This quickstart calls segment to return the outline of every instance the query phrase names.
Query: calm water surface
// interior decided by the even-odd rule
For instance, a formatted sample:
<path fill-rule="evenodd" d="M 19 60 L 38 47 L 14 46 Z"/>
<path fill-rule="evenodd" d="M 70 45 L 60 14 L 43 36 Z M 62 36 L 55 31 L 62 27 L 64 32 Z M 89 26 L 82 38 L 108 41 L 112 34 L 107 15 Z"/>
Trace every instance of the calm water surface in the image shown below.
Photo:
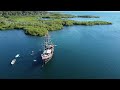
<path fill-rule="evenodd" d="M 42 46 L 43 41 L 43 37 L 30 36 L 23 34 L 25 33 L 21 30 L 14 30 L 0 31 L 0 78 L 15 78 L 19 79 L 23 78 L 32 79 L 80 79 L 89 78 L 87 79 L 111 78 L 115 79 L 116 78 L 120 79 L 120 14 L 118 11 L 117 13 L 111 12 L 61 12 L 64 13 L 76 15 L 94 15 L 102 17 L 100 18 L 94 18 L 96 19 L 88 18 L 70 18 L 73 20 L 85 21 L 88 20 L 102 20 L 109 21 L 113 23 L 112 25 L 80 26 L 72 26 L 64 27 L 62 30 L 58 31 L 50 32 L 51 37 L 53 42 L 57 45 L 55 48 L 54 56 L 50 62 L 43 68 L 41 66 L 41 61 L 40 56 L 41 52 L 39 50 Z M 17 59 L 16 63 L 12 67 L 10 64 L 11 61 L 17 53 L 19 53 L 21 57 Z M 30 55 L 32 50 L 36 51 L 34 56 Z M 33 62 L 34 59 L 38 60 L 36 61 L 38 62 Z"/>

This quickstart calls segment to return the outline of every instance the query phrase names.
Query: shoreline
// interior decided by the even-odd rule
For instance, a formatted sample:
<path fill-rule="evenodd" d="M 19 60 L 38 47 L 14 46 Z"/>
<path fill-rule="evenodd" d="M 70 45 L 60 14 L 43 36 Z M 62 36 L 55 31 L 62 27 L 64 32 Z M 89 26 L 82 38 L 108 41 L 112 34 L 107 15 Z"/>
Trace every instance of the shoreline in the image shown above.
<path fill-rule="evenodd" d="M 65 25 L 66 26 L 81 25 L 87 26 L 100 25 L 109 25 L 113 24 L 111 22 L 103 21 L 82 21 L 68 20 L 69 17 L 74 17 L 72 18 L 77 17 L 72 15 L 66 14 L 61 14 L 53 12 L 52 13 L 42 12 L 37 13 L 42 15 L 29 15 L 29 13 L 27 11 L 22 14 L 26 14 L 28 15 L 18 15 L 12 16 L 14 15 L 8 15 L 9 13 L 16 14 L 20 13 L 21 14 L 22 12 L 23 11 L 18 12 L 20 11 L 8 12 L 10 11 L 5 11 L 3 15 L 0 16 L 0 30 L 2 31 L 10 29 L 23 29 L 24 33 L 28 35 L 37 36 L 42 36 L 46 35 L 48 31 L 55 31 L 63 29 Z M 100 18 L 97 16 L 91 16 L 87 15 L 83 16 L 82 14 L 83 19 L 84 17 L 89 18 Z M 53 18 L 52 19 L 44 20 L 39 19 L 44 16 L 44 17 L 48 16 Z M 61 17 L 65 17 L 65 19 L 61 19 Z M 32 14 L 34 14 L 34 11 L 31 11 Z M 80 14 L 79 17 L 81 17 Z"/>

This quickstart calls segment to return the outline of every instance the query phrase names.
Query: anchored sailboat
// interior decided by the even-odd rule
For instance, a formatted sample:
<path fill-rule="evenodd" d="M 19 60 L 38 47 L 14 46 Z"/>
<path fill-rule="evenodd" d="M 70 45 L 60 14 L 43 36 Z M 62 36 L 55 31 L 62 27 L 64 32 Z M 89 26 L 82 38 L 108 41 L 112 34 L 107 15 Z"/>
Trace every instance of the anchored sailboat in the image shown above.
<path fill-rule="evenodd" d="M 47 35 L 45 35 L 44 48 L 43 53 L 41 55 L 44 65 L 45 64 L 49 61 L 50 61 L 53 56 L 54 52 L 54 45 L 51 41 L 49 34 L 47 32 Z"/>

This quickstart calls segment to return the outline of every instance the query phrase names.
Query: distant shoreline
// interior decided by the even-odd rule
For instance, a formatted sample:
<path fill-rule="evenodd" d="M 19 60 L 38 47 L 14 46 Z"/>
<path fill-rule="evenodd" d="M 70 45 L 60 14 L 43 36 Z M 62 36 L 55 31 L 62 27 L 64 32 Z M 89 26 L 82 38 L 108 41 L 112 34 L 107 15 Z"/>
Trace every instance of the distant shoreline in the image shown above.
<path fill-rule="evenodd" d="M 0 11 L 0 30 L 15 29 L 23 29 L 25 33 L 25 34 L 29 35 L 38 36 L 43 36 L 49 31 L 61 30 L 64 26 L 81 25 L 89 26 L 98 25 L 109 25 L 113 24 L 111 22 L 103 21 L 80 21 L 68 20 L 67 18 L 81 17 L 84 18 L 100 18 L 97 16 L 91 16 L 87 15 L 83 16 L 84 15 L 80 16 L 81 15 L 77 16 L 67 14 L 63 14 L 52 12 L 52 13 L 41 11 L 42 12 L 28 11 L 23 11 L 25 12 L 19 11 L 3 11 L 5 12 Z M 42 19 L 43 18 L 52 18 L 49 20 L 50 19 L 46 20 Z M 66 19 L 61 19 L 61 18 L 65 18 Z"/>

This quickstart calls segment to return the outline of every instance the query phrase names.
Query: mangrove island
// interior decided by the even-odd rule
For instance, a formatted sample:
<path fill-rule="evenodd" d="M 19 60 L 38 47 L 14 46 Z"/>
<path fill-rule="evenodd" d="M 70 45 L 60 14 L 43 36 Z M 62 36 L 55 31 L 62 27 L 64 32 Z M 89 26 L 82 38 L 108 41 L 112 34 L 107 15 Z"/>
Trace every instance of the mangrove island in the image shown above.
<path fill-rule="evenodd" d="M 64 26 L 81 25 L 89 26 L 98 25 L 108 25 L 112 24 L 111 22 L 103 21 L 77 21 L 66 19 L 68 18 L 73 18 L 77 16 L 72 15 L 56 13 L 52 12 L 42 11 L 0 11 L 0 30 L 4 30 L 17 29 L 23 29 L 25 33 L 26 34 L 36 36 L 44 36 L 47 32 L 48 31 L 61 30 Z M 97 18 L 99 17 L 92 16 L 88 17 L 90 16 L 78 16 L 81 17 L 86 17 L 93 18 L 91 17 Z M 51 18 L 47 20 L 42 19 L 45 18 Z M 65 19 L 63 19 L 64 17 Z"/>
<path fill-rule="evenodd" d="M 89 15 L 83 15 L 85 16 L 81 15 L 83 16 L 78 16 L 76 17 L 85 18 L 101 18 L 99 16 L 95 16 Z"/>

